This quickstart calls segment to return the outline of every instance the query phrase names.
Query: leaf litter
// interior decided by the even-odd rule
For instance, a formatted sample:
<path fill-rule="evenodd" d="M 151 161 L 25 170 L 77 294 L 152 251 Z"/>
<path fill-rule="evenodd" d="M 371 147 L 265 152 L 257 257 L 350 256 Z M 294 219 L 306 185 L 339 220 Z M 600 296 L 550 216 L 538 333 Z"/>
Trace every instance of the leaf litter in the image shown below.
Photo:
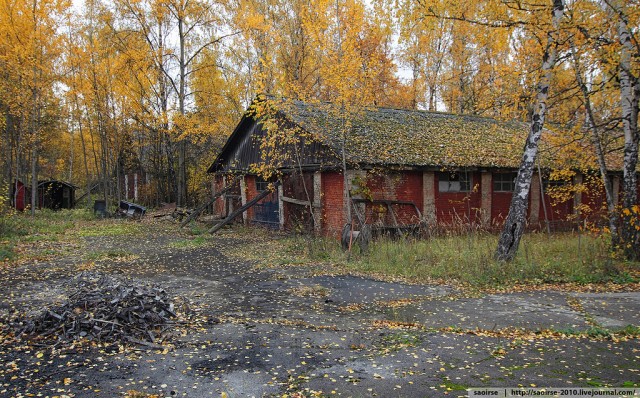
<path fill-rule="evenodd" d="M 433 298 L 415 295 L 394 294 L 388 289 L 400 286 L 371 282 L 362 286 L 336 283 L 344 280 L 331 275 L 331 267 L 326 267 L 324 279 L 311 277 L 319 269 L 300 264 L 289 268 L 268 250 L 271 237 L 245 234 L 232 230 L 195 248 L 176 248 L 171 244 L 181 238 L 168 231 L 147 234 L 136 243 L 117 237 L 91 237 L 91 247 L 107 251 L 125 243 L 136 256 L 119 261 L 99 258 L 90 279 L 96 286 L 101 274 L 123 283 L 160 284 L 168 291 L 189 296 L 194 322 L 187 335 L 176 336 L 174 347 L 157 348 L 141 346 L 137 349 L 92 339 L 88 345 L 74 338 L 59 346 L 44 345 L 38 339 L 18 342 L 6 327 L 0 335 L 0 356 L 8 366 L 0 371 L 0 394 L 86 397 L 139 396 L 278 396 L 377 396 L 446 394 L 460 386 L 487 385 L 516 385 L 523 380 L 543 386 L 546 379 L 557 385 L 581 385 L 596 379 L 605 385 L 620 384 L 637 378 L 639 346 L 637 336 L 592 338 L 585 333 L 578 339 L 566 330 L 535 334 L 528 330 L 506 329 L 489 330 L 414 324 L 384 314 L 386 310 L 422 302 L 430 310 L 442 309 L 444 302 L 459 299 L 446 294 Z M 48 310 L 64 306 L 78 284 L 76 262 L 55 261 L 51 264 L 58 269 L 53 275 L 40 274 L 37 279 L 54 287 L 62 281 L 70 281 L 62 302 L 40 306 Z M 261 250 L 273 266 L 268 269 L 257 267 L 253 259 Z M 24 305 L 8 313 L 25 316 Z M 20 283 L 29 283 L 26 270 Z"/>

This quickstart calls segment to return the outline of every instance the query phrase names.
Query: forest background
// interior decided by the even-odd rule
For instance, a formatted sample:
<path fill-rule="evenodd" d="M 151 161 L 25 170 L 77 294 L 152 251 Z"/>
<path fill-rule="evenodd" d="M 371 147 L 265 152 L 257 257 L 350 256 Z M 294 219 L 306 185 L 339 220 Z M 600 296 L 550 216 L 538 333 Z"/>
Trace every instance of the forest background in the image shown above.
<path fill-rule="evenodd" d="M 550 34 L 554 33 L 554 67 L 547 90 L 546 123 L 562 133 L 551 137 L 551 149 L 557 153 L 556 178 L 569 180 L 577 169 L 599 170 L 599 154 L 618 154 L 620 162 L 606 166 L 622 170 L 626 131 L 637 148 L 637 123 L 640 65 L 640 46 L 635 36 L 640 26 L 640 8 L 637 0 L 566 0 L 560 25 L 552 24 L 553 2 L 506 0 L 449 1 L 429 0 L 128 0 L 71 2 L 63 0 L 0 0 L 0 147 L 2 196 L 8 198 L 10 184 L 18 179 L 34 187 L 40 179 L 61 179 L 114 200 L 123 198 L 122 175 L 133 173 L 145 174 L 138 201 L 153 207 L 167 201 L 186 207 L 202 202 L 210 192 L 211 181 L 205 172 L 244 111 L 260 92 L 310 101 L 329 101 L 350 107 L 385 106 L 488 116 L 503 120 L 531 121 Z M 624 205 L 630 209 L 638 202 L 636 197 Z"/>

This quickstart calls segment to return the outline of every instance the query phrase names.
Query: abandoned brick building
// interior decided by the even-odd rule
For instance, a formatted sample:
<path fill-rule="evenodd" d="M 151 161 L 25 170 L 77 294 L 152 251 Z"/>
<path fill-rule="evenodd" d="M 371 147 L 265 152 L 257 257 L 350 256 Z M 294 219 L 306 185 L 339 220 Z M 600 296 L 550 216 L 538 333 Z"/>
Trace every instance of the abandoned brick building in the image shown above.
<path fill-rule="evenodd" d="M 294 101 L 276 101 L 256 111 L 255 103 L 243 117 L 208 171 L 215 174 L 213 191 L 220 191 L 232 180 L 223 176 L 236 175 L 235 186 L 216 202 L 215 211 L 220 217 L 229 214 L 271 186 L 261 176 L 266 165 L 276 171 L 282 184 L 242 214 L 244 222 L 263 224 L 282 229 L 312 229 L 321 234 L 338 236 L 347 222 L 347 206 L 351 206 L 352 219 L 359 216 L 364 223 L 382 228 L 418 224 L 445 227 L 468 223 L 498 228 L 507 215 L 528 124 L 514 122 L 502 122 L 489 118 L 412 110 L 380 108 L 363 110 L 347 118 L 329 104 Z M 577 190 L 568 200 L 552 200 L 548 192 L 550 186 L 560 184 L 545 177 L 555 162 L 543 141 L 540 152 L 541 174 L 533 175 L 528 216 L 531 227 L 539 226 L 546 222 L 555 225 L 574 223 L 578 207 L 594 208 L 590 216 L 595 217 L 603 206 L 603 189 Z M 343 160 L 347 168 L 347 178 L 352 200 L 344 196 Z M 612 173 L 614 197 L 619 196 L 620 175 Z M 580 183 L 589 176 L 577 172 L 572 178 L 574 183 Z"/>

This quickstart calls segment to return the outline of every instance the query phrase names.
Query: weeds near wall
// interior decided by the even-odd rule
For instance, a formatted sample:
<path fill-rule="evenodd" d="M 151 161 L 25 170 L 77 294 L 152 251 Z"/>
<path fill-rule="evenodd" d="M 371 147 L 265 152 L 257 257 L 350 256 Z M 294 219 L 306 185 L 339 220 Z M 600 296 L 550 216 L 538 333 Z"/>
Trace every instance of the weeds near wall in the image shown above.
<path fill-rule="evenodd" d="M 536 285 L 562 283 L 627 283 L 640 281 L 640 266 L 619 261 L 611 255 L 606 237 L 577 233 L 558 233 L 550 236 L 544 233 L 534 232 L 524 236 L 520 252 L 512 263 L 497 262 L 492 257 L 498 237 L 493 234 L 477 231 L 471 234 L 449 234 L 423 239 L 407 237 L 398 239 L 382 238 L 371 243 L 368 254 L 353 253 L 350 261 L 342 251 L 339 242 L 330 238 L 311 238 L 297 237 L 289 238 L 288 243 L 293 252 L 311 262 L 321 262 L 341 266 L 352 272 L 412 280 L 418 282 L 438 282 L 453 283 L 478 287 L 506 287 L 518 284 L 529 284 Z"/>

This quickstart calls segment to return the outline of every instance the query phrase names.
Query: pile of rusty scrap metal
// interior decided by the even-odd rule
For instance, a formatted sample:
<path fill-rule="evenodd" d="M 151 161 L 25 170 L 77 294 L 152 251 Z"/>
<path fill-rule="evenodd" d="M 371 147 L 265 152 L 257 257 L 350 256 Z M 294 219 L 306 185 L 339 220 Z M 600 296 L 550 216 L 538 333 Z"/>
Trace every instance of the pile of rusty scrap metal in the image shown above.
<path fill-rule="evenodd" d="M 169 204 L 165 204 L 161 207 L 154 211 L 153 218 L 163 218 L 168 220 L 177 221 L 182 221 L 184 218 L 189 216 L 193 211 L 192 209 L 181 208 L 177 207 L 175 203 L 171 203 Z"/>
<path fill-rule="evenodd" d="M 137 344 L 153 347 L 159 347 L 161 343 L 169 340 L 176 332 L 176 324 L 180 323 L 174 303 L 170 299 L 166 291 L 160 287 L 98 274 L 84 275 L 80 274 L 66 302 L 61 305 L 45 309 L 39 313 L 18 323 L 18 334 L 32 337 L 41 337 L 54 336 L 66 341 L 84 338 L 102 342 L 117 342 Z M 182 303 L 182 310 L 188 311 L 188 307 Z"/>
<path fill-rule="evenodd" d="M 133 218 L 138 219 L 142 218 L 145 214 L 147 209 L 145 207 L 135 203 L 122 200 L 119 202 L 119 206 L 116 212 L 116 216 L 123 217 Z"/>

